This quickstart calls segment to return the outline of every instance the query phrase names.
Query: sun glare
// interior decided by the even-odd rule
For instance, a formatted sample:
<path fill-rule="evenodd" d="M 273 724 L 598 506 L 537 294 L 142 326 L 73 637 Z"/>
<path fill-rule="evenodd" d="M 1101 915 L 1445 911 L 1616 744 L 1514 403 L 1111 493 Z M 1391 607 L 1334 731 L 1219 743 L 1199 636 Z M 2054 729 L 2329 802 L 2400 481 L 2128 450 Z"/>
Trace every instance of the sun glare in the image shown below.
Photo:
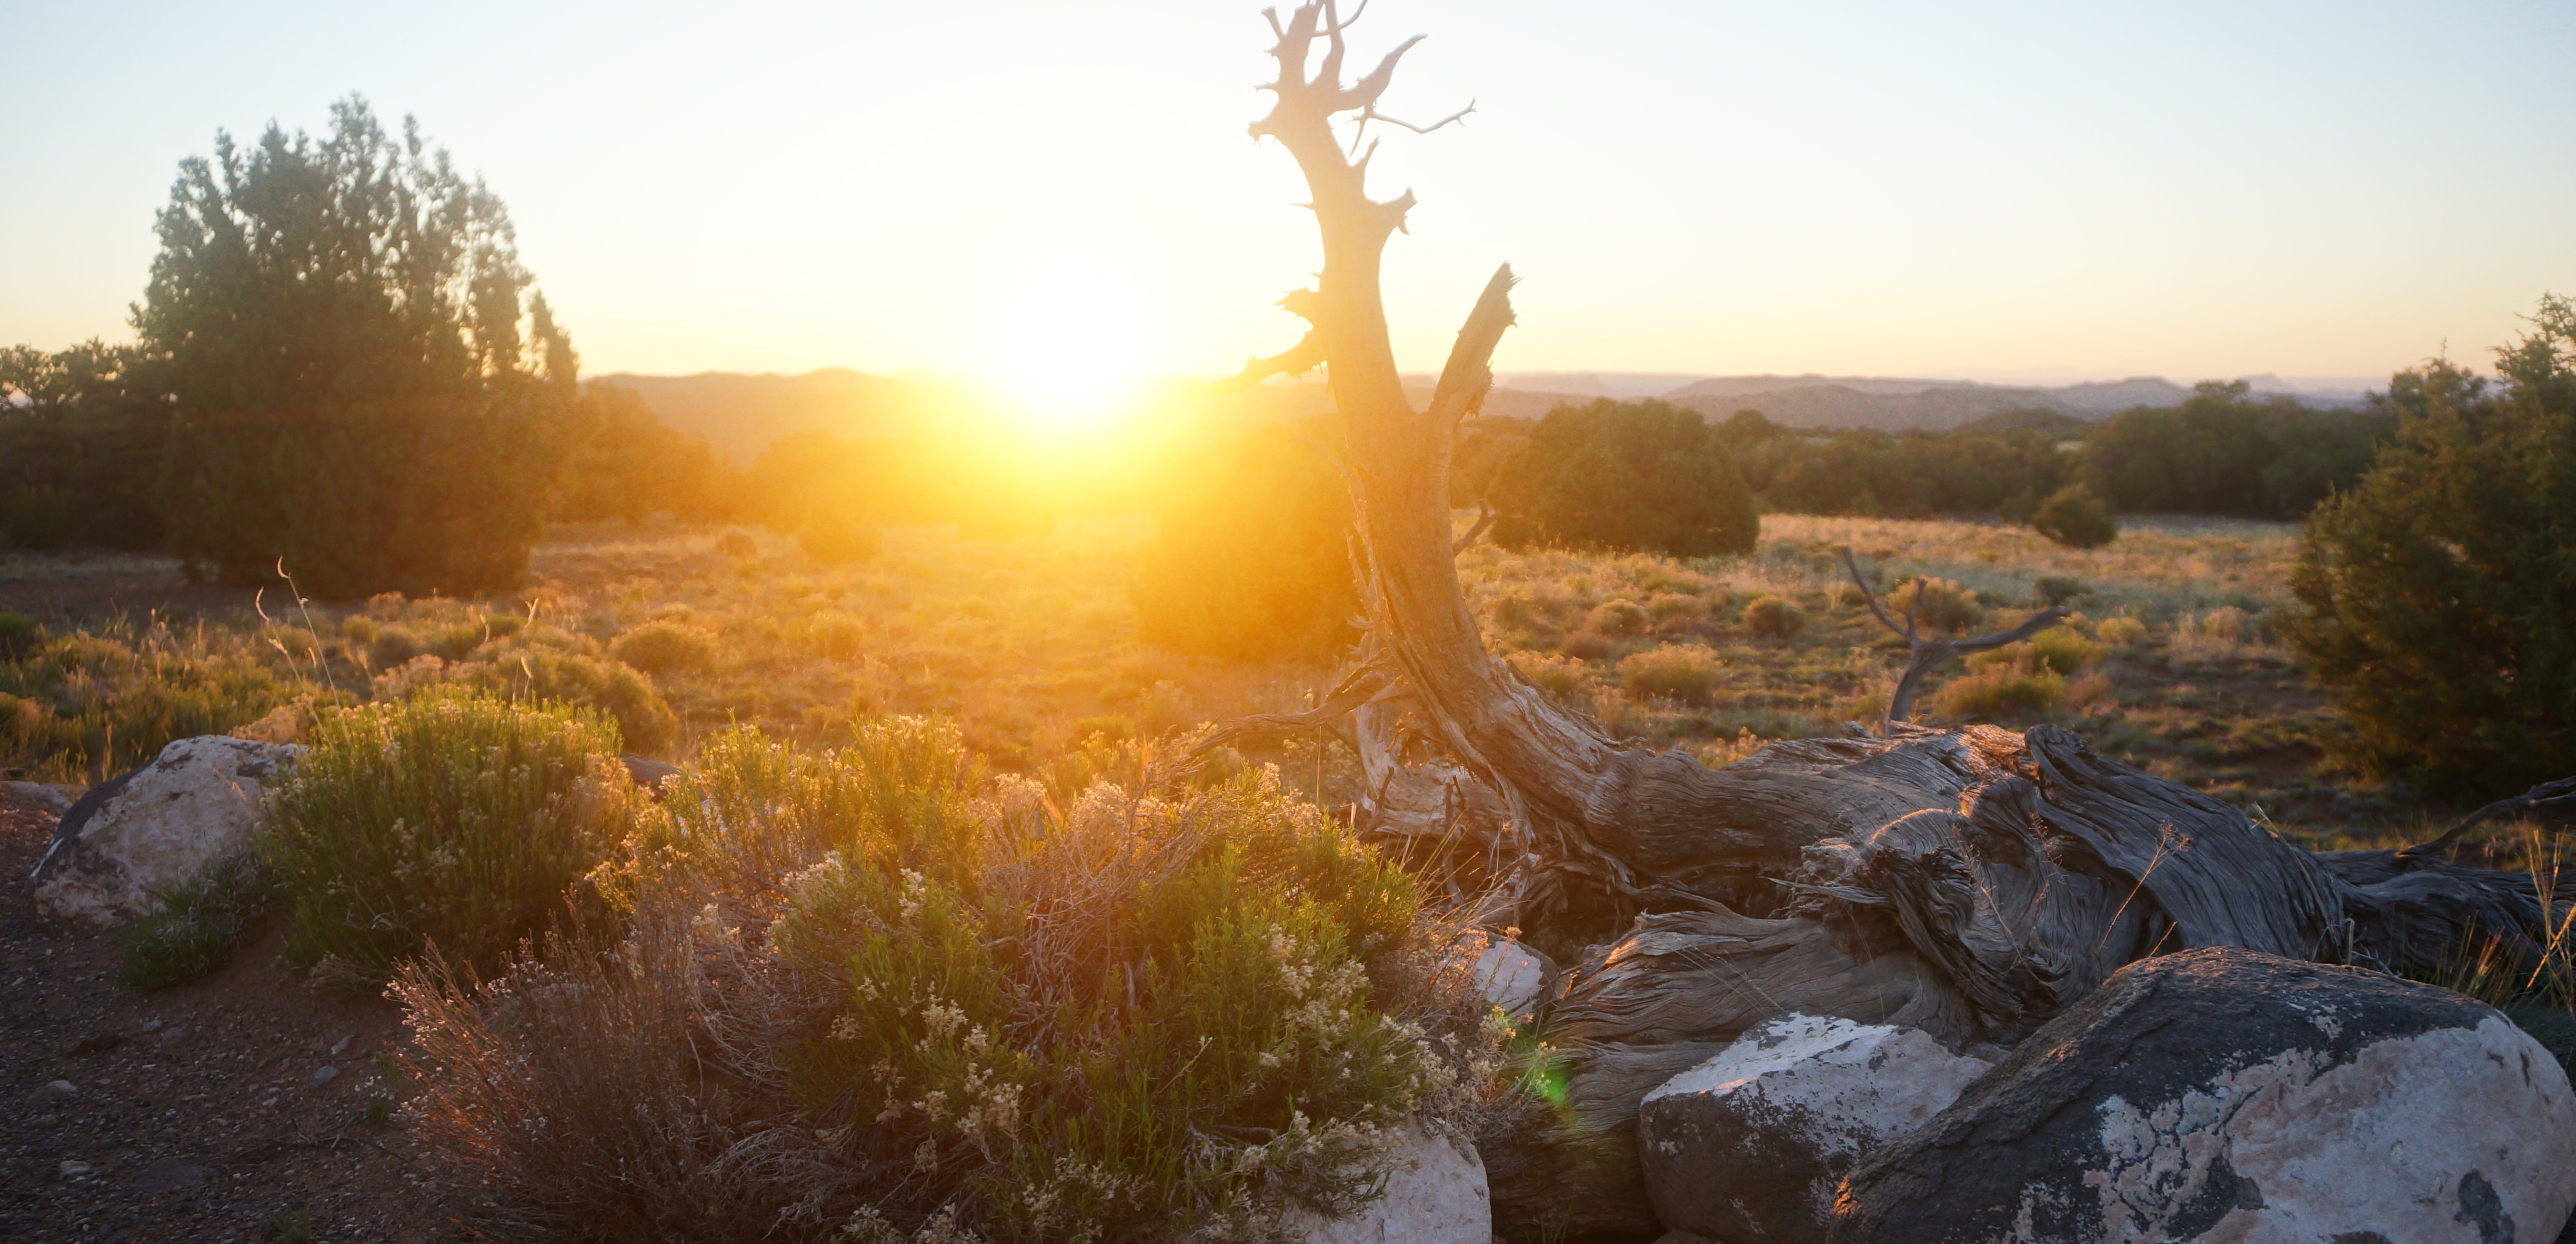
<path fill-rule="evenodd" d="M 1141 375 L 1146 322 L 1140 302 L 1131 289 L 1112 273 L 1092 265 L 1062 264 L 1034 271 L 1015 283 L 1003 302 L 992 342 L 994 354 L 990 371 L 1034 424 L 1057 431 L 1094 427 L 1114 415 L 1136 395 Z"/>

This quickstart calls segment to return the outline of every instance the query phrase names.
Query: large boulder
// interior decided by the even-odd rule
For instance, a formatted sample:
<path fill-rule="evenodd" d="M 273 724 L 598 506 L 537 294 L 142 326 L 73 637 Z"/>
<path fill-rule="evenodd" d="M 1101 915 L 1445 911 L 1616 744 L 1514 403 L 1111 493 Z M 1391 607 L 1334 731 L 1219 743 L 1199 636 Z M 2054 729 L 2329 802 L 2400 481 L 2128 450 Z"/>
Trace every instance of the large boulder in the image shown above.
<path fill-rule="evenodd" d="M 265 786 L 291 767 L 296 747 L 220 736 L 202 736 L 171 742 L 148 764 L 93 788 L 66 811 L 54 841 L 30 877 L 31 894 L 40 911 L 57 919 L 98 926 L 150 911 L 155 892 L 181 881 L 216 856 L 245 842 L 262 822 L 266 811 Z"/>
<path fill-rule="evenodd" d="M 1844 1179 L 1830 1239 L 1848 1243 L 2218 1241 L 2365 1244 L 2504 1244 L 2553 1240 L 2576 1206 L 2576 1106 L 2566 1074 L 2542 1047 L 2492 1008 L 2447 991 L 2368 972 L 2218 947 L 2135 962 L 2022 1042 L 2005 1061 L 1923 1128 L 1883 1145 Z"/>
<path fill-rule="evenodd" d="M 1840 1180 L 1881 1141 L 1913 1131 L 1952 1103 L 1969 1083 L 1993 1068 L 1993 1062 L 1950 1051 L 1921 1029 L 1792 1014 L 1750 1030 L 1719 1054 L 1646 1094 L 1639 1111 L 1637 1147 L 1650 1200 L 1665 1227 L 1725 1241 L 1825 1241 Z"/>
<path fill-rule="evenodd" d="M 1410 1126 L 1389 1138 L 1387 1179 L 1381 1196 L 1350 1218 L 1327 1219 L 1300 1209 L 1289 1214 L 1284 1238 L 1299 1244 L 1492 1244 L 1493 1236 L 1485 1170 L 1472 1144 Z"/>

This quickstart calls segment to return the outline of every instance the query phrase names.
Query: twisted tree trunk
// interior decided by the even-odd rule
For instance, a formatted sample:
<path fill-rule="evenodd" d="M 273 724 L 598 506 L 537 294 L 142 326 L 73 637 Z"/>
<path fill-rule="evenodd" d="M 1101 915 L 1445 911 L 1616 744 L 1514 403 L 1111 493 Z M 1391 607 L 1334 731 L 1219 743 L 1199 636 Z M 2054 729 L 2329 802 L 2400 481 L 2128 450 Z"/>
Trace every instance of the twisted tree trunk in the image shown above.
<path fill-rule="evenodd" d="M 1607 1187 L 1626 1175 L 1600 1164 L 1635 1108 L 1628 1071 L 1664 1063 L 1789 1009 L 1919 1025 L 1958 1047 L 2015 1040 L 2137 957 L 2227 944 L 2324 961 L 2427 967 L 2467 936 L 2494 938 L 2509 960 L 2536 967 L 2558 895 L 2536 896 L 2529 880 L 2392 852 L 2313 855 L 2263 832 L 2232 806 L 2096 755 L 2062 728 L 1929 730 L 1890 721 L 1883 736 L 1781 742 L 1723 770 L 1622 745 L 1544 696 L 1486 649 L 1457 577 L 1447 475 L 1454 430 L 1486 397 L 1491 353 L 1512 321 L 1510 268 L 1498 268 L 1470 311 L 1426 409 L 1412 408 L 1397 377 L 1379 292 L 1380 254 L 1414 199 L 1371 200 L 1363 183 L 1374 143 L 1353 160 L 1334 133 L 1334 117 L 1354 112 L 1364 133 L 1410 39 L 1354 84 L 1341 83 L 1346 25 L 1334 0 L 1318 0 L 1273 23 L 1276 107 L 1251 132 L 1279 140 L 1301 164 L 1325 248 L 1319 284 L 1282 300 L 1312 327 L 1296 348 L 1248 365 L 1239 382 L 1325 366 L 1343 429 L 1369 628 L 1361 665 L 1316 712 L 1266 723 L 1309 726 L 1353 712 L 1374 821 L 1396 833 L 1468 843 L 1487 860 L 1511 921 L 1570 963 L 1540 1018 L 1598 1090 L 1573 1092 L 1588 1150 L 1508 1159 Z M 1410 760 L 1398 718 L 1425 736 L 1432 758 Z"/>

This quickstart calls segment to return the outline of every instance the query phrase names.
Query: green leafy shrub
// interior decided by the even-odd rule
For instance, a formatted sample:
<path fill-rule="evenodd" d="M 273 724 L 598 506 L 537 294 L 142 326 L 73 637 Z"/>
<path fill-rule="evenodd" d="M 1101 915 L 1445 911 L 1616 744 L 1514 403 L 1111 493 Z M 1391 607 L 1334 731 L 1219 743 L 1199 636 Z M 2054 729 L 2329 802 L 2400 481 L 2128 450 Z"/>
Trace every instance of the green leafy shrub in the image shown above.
<path fill-rule="evenodd" d="M 334 104 L 330 133 L 320 140 L 271 127 L 248 152 L 219 136 L 213 159 L 186 159 L 157 225 L 162 246 L 135 317 L 145 351 L 158 356 L 173 402 L 155 498 L 175 553 L 238 582 L 272 580 L 281 559 L 302 590 L 333 600 L 381 592 L 471 594 L 518 583 L 569 440 L 578 360 L 521 264 L 502 202 L 411 132 L 393 141 L 360 98 Z"/>
<path fill-rule="evenodd" d="M 42 637 L 42 630 L 35 620 L 24 615 L 0 611 L 0 660 L 16 660 L 34 649 Z"/>
<path fill-rule="evenodd" d="M 2309 519 L 2291 584 L 2305 615 L 2288 628 L 2288 637 L 2354 729 L 2356 763 L 2413 776 L 2434 788 L 2476 797 L 2510 793 L 2576 768 L 2576 563 L 2566 552 L 2576 545 L 2576 303 L 2553 296 L 2534 315 L 2535 332 L 2498 354 L 2499 389 L 2443 360 L 2393 378 L 2384 401 L 2399 417 L 2399 431 L 2358 484 L 2321 504 Z"/>
<path fill-rule="evenodd" d="M 2033 581 L 2033 593 L 2040 605 L 2045 606 L 2067 605 L 2092 590 L 2082 580 L 2070 577 L 2042 576 Z"/>
<path fill-rule="evenodd" d="M 1957 634 L 1970 630 L 1983 618 L 1985 610 L 1975 591 L 1948 579 L 1918 577 L 1909 579 L 1887 594 L 1885 603 L 1891 615 L 1902 625 L 1910 616 L 1923 628 Z"/>
<path fill-rule="evenodd" d="M 1807 621 L 1805 612 L 1791 600 L 1776 596 L 1762 596 L 1748 603 L 1741 616 L 1742 625 L 1754 635 L 1771 638 L 1786 638 L 1802 631 Z"/>
<path fill-rule="evenodd" d="M 2125 645 L 2134 642 L 2145 635 L 2147 629 L 2144 622 L 2133 617 L 2119 616 L 2103 620 L 2095 629 L 2096 634 L 2103 643 L 2115 645 Z"/>
<path fill-rule="evenodd" d="M 678 739 L 678 719 L 663 696 L 646 675 L 622 663 L 530 643 L 502 649 L 454 672 L 456 681 L 494 690 L 520 701 L 566 703 L 597 709 L 613 718 L 627 749 L 649 755 L 665 755 Z"/>
<path fill-rule="evenodd" d="M 1630 655 L 1620 661 L 1617 668 L 1623 688 L 1634 699 L 1668 699 L 1684 705 L 1699 706 L 1708 704 L 1722 664 L 1709 650 L 1690 645 L 1667 645 Z"/>
<path fill-rule="evenodd" d="M 2061 675 L 2071 675 L 2099 660 L 2103 652 L 2102 646 L 2069 627 L 2061 626 L 2042 631 L 2030 640 L 1971 656 L 1968 663 L 1971 669 L 1983 669 L 1995 666 L 2025 665 L 2049 670 Z"/>
<path fill-rule="evenodd" d="M 1511 653 L 1506 659 L 1519 674 L 1551 699 L 1565 706 L 1587 711 L 1591 709 L 1595 683 L 1591 668 L 1586 661 L 1568 656 L 1523 651 Z"/>
<path fill-rule="evenodd" d="M 2062 706 L 2067 701 L 2068 685 L 2064 675 L 2026 653 L 2021 659 L 1985 666 L 1943 685 L 1932 698 L 1936 713 L 1944 717 L 1985 719 L 2046 712 Z"/>
<path fill-rule="evenodd" d="M 1655 618 L 1646 607 L 1626 598 L 1615 598 L 1597 606 L 1587 615 L 1587 626 L 1596 633 L 1615 638 L 1629 638 L 1642 635 L 1651 629 Z"/>
<path fill-rule="evenodd" d="M 2030 517 L 2030 526 L 2053 542 L 2073 548 L 2088 549 L 2106 545 L 2117 539 L 2119 527 L 2107 504 L 2082 484 L 2072 484 L 2049 496 Z"/>
<path fill-rule="evenodd" d="M 1060 810 L 1035 781 L 980 778 L 952 726 L 879 720 L 837 754 L 795 754 L 747 730 L 715 736 L 669 798 L 675 817 L 632 840 L 617 892 L 634 919 L 622 944 L 563 941 L 479 996 L 435 961 L 409 969 L 397 986 L 420 1038 L 423 1129 L 440 1147 L 483 1164 L 528 1220 L 621 1239 L 764 1239 L 789 1207 L 816 1237 L 837 1226 L 843 1239 L 909 1239 L 935 1224 L 990 1241 L 1258 1236 L 1289 1205 L 1347 1211 L 1373 1193 L 1378 1133 L 1422 1110 L 1460 1121 L 1493 1091 L 1497 1032 L 1458 999 L 1464 976 L 1407 878 L 1310 805 L 1282 795 L 1274 771 L 1155 794 L 1096 784 Z"/>
<path fill-rule="evenodd" d="M 1656 401 L 1624 403 L 1603 399 L 1584 406 L 1561 405 L 1538 422 L 1526 443 L 1500 464 L 1487 491 L 1500 515 L 1491 531 L 1498 545 L 1515 550 L 1544 545 L 1658 552 L 1682 558 L 1751 552 L 1758 535 L 1758 511 L 1721 438 L 1697 413 Z"/>
<path fill-rule="evenodd" d="M 88 781 L 141 764 L 177 738 L 229 732 L 290 703 L 344 703 L 348 695 L 308 682 L 313 666 L 266 645 L 258 634 L 209 626 L 180 630 L 158 621 L 143 626 L 119 619 L 90 630 L 43 637 L 14 660 L 0 661 L 0 769 L 25 769 L 37 780 Z"/>
<path fill-rule="evenodd" d="M 449 956 L 496 970 L 514 944 L 563 911 L 568 891 L 624 840 L 644 805 L 619 763 L 616 727 L 595 713 L 569 707 L 530 705 L 443 689 L 407 700 L 332 713 L 316 724 L 292 777 L 280 790 L 265 853 L 284 897 L 289 962 L 335 984 L 383 984 L 397 964 L 434 942 Z"/>
<path fill-rule="evenodd" d="M 681 623 L 664 620 L 645 623 L 620 634 L 610 645 L 610 654 L 620 662 L 657 678 L 675 672 L 703 670 L 715 662 L 717 650 L 714 638 L 703 630 Z"/>
<path fill-rule="evenodd" d="M 219 969 L 248 941 L 258 919 L 274 904 L 277 889 L 274 878 L 253 849 L 240 849 L 220 855 L 177 885 L 155 895 L 156 907 L 119 934 L 118 980 L 133 989 L 154 990 L 195 981 Z"/>

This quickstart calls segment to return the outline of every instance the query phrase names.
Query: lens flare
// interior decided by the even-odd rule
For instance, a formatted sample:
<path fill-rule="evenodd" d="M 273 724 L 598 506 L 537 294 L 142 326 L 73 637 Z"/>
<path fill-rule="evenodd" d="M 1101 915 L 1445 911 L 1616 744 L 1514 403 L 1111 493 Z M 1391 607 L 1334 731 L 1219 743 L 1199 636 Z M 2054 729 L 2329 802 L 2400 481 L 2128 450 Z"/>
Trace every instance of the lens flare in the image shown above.
<path fill-rule="evenodd" d="M 1090 427 L 1109 419 L 1134 399 L 1138 391 L 1147 329 L 1142 303 L 1124 280 L 1097 264 L 1065 262 L 1036 269 L 1016 281 L 1002 300 L 992 340 L 993 356 L 989 370 L 1016 404 L 1037 425 L 1058 429 Z"/>

